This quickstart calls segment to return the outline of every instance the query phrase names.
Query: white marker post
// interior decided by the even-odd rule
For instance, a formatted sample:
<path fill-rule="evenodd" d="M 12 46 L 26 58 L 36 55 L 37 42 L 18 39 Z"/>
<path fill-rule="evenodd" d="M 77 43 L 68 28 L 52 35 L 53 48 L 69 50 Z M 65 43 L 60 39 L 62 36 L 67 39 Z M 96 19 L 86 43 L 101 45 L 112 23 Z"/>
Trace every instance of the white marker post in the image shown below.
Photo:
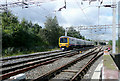
<path fill-rule="evenodd" d="M 65 36 L 67 36 L 68 29 L 66 27 L 65 32 Z"/>

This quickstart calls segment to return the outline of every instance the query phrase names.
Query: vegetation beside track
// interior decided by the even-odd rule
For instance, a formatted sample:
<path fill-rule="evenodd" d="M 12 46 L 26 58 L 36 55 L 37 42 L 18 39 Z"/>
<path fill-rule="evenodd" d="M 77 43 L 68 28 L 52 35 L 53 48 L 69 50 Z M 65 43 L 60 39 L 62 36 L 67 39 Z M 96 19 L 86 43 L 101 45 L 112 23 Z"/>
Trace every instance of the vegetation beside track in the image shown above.
<path fill-rule="evenodd" d="M 120 40 L 116 40 L 116 53 L 120 53 Z M 110 40 L 108 44 L 111 48 L 112 46 L 112 40 Z"/>
<path fill-rule="evenodd" d="M 33 23 L 30 21 L 28 21 L 23 18 L 21 21 L 14 15 L 9 11 L 6 12 L 3 12 L 1 16 L 2 23 L 1 23 L 0 27 L 2 27 L 2 56 L 9 56 L 25 54 L 30 53 L 45 51 L 53 49 L 57 47 L 58 47 L 58 41 L 59 37 L 64 35 L 65 30 L 64 29 L 61 25 L 60 27 L 59 24 L 55 15 L 55 17 L 47 17 L 45 24 L 44 22 L 45 27 L 40 26 L 38 23 Z M 80 35 L 80 33 L 76 31 L 72 26 L 68 32 L 68 35 L 74 37 L 82 39 L 86 40 L 85 39 L 85 37 Z"/>
<path fill-rule="evenodd" d="M 33 53 L 38 52 L 50 51 L 59 50 L 59 48 L 54 48 L 52 49 L 45 49 L 47 50 L 43 49 L 42 51 L 42 49 L 38 51 L 33 51 L 35 50 L 31 51 L 24 51 L 12 53 L 7 54 L 1 57 L 4 57 L 15 56 L 22 55 L 29 54 Z"/>

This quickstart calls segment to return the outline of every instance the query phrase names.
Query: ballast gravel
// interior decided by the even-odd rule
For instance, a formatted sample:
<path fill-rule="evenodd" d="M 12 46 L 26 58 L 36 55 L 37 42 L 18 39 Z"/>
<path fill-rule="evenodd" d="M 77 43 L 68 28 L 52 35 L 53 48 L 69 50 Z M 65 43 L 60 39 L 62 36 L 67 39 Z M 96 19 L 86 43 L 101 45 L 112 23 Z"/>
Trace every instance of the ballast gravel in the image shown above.
<path fill-rule="evenodd" d="M 79 54 L 68 58 L 62 58 L 50 64 L 45 65 L 37 67 L 37 68 L 30 70 L 26 72 L 25 71 L 26 79 L 35 79 L 50 71 L 55 69 L 65 64 L 66 64 L 71 61 L 87 53 L 92 50 L 96 49 L 94 48 L 95 49 L 91 49 L 87 51 L 83 54 Z"/>
<path fill-rule="evenodd" d="M 91 79 L 96 68 L 97 66 L 98 68 L 98 64 L 102 61 L 103 57 L 102 55 L 90 68 L 88 72 L 87 71 L 86 76 L 85 74 L 82 80 L 83 81 L 89 81 Z"/>
<path fill-rule="evenodd" d="M 72 57 L 68 58 L 61 58 L 61 59 L 54 62 L 50 64 L 46 65 L 40 66 L 25 73 L 26 75 L 26 79 L 35 79 L 44 74 L 45 73 L 46 73 L 59 67 L 65 64 L 66 64 L 71 61 L 75 59 L 76 58 L 70 58 Z M 76 55 L 79 57 L 83 54 L 79 55 Z"/>
<path fill-rule="evenodd" d="M 17 65 L 13 66 L 0 69 L 0 71 L 10 69 L 16 70 L 16 68 L 21 67 L 24 65 L 28 65 L 34 63 L 37 63 L 35 62 L 40 63 L 40 61 L 48 60 L 56 57 L 56 58 L 62 56 L 66 55 L 64 54 L 59 55 L 61 54 L 58 55 L 58 56 L 51 57 L 43 59 L 37 60 L 30 62 L 24 63 Z M 70 54 L 68 53 L 67 53 L 66 54 Z M 72 53 L 74 53 L 73 51 Z M 31 66 L 32 65 L 30 65 L 30 66 Z"/>
<path fill-rule="evenodd" d="M 69 68 L 64 70 L 59 74 L 57 75 L 52 79 L 50 81 L 58 80 L 62 79 L 64 81 L 65 80 L 69 80 L 81 69 L 84 65 L 88 63 L 88 61 L 95 55 L 92 55 L 78 62 L 70 67 L 67 67 Z M 67 73 L 67 71 L 68 71 L 68 72 Z M 71 74 L 71 75 L 70 76 L 70 74 Z M 69 76 L 69 77 L 68 78 L 68 76 Z"/>
<path fill-rule="evenodd" d="M 14 59 L 5 61 L 2 61 L 2 65 L 10 64 L 19 62 L 24 61 L 35 59 L 45 57 L 55 55 L 62 53 L 63 53 L 65 52 L 60 52 L 58 53 L 54 53 L 48 54 L 42 55 L 44 54 L 40 55 L 40 54 L 37 56 L 33 56 L 21 58 Z M 66 53 L 68 52 L 67 50 Z"/>

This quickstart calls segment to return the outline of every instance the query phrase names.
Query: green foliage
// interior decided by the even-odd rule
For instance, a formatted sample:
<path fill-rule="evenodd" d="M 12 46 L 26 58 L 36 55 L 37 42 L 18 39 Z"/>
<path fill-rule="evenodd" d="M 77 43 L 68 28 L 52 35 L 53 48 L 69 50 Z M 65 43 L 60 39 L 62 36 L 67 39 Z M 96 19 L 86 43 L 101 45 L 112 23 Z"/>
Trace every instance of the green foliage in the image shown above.
<path fill-rule="evenodd" d="M 52 17 L 48 17 L 45 23 L 45 29 L 43 31 L 45 35 L 44 39 L 45 37 L 46 39 L 50 45 L 55 47 L 56 46 L 58 45 L 58 40 L 60 36 L 64 35 L 63 31 L 64 33 L 64 29 L 58 25 L 58 22 L 55 16 L 52 20 Z"/>
<path fill-rule="evenodd" d="M 20 30 L 12 34 L 14 43 L 13 46 L 16 47 L 23 47 L 24 46 L 26 48 L 33 46 L 33 42 L 35 42 L 33 40 L 34 38 L 32 34 L 30 34 L 23 30 Z"/>
<path fill-rule="evenodd" d="M 13 39 L 12 35 L 4 31 L 2 33 L 2 45 L 3 49 L 9 47 L 11 47 L 13 43 Z"/>
<path fill-rule="evenodd" d="M 3 12 L 2 15 L 2 19 L 1 17 L 2 22 L 0 27 L 2 27 L 2 49 L 3 47 L 2 53 L 4 56 L 11 55 L 26 53 L 28 53 L 40 51 L 45 51 L 51 48 L 56 48 L 58 45 L 58 41 L 60 36 L 64 36 L 64 33 L 65 31 L 63 27 L 59 26 L 58 22 L 56 17 L 52 18 L 53 17 L 47 17 L 47 19 L 45 23 L 45 28 L 43 28 L 36 23 L 34 25 L 31 21 L 29 22 L 23 18 L 21 22 L 17 20 L 19 19 L 18 18 L 12 14 L 8 11 L 9 12 Z M 78 32 L 73 28 L 71 26 L 71 30 L 68 31 L 68 35 L 73 37 L 85 39 L 85 37 L 81 36 L 79 32 Z"/>
<path fill-rule="evenodd" d="M 112 45 L 112 40 L 110 40 L 108 44 L 108 45 Z"/>
<path fill-rule="evenodd" d="M 24 53 L 28 53 L 40 51 L 44 51 L 48 49 L 50 48 L 48 47 L 57 47 L 58 43 L 58 38 L 63 35 L 64 35 L 64 29 L 58 25 L 58 23 L 56 17 L 52 18 L 53 17 L 48 17 L 46 22 L 45 24 L 45 28 L 43 28 L 36 23 L 34 25 L 31 21 L 29 22 L 23 18 L 21 22 L 19 22 L 17 17 L 12 14 L 8 11 L 9 12 L 3 12 L 2 15 L 2 28 L 3 32 L 2 35 L 2 45 L 3 49 L 2 52 L 4 56 L 9 55 L 14 55 L 15 53 L 19 54 Z"/>
<path fill-rule="evenodd" d="M 11 12 L 7 11 L 9 12 L 3 12 L 2 15 L 2 31 L 3 29 L 2 36 L 2 41 L 3 55 L 7 55 L 6 54 L 8 55 L 13 53 L 25 51 L 24 52 L 31 50 L 31 48 L 35 48 L 31 51 L 37 51 L 39 46 L 40 48 L 42 44 L 42 46 L 45 45 L 47 44 L 40 38 L 42 37 L 38 35 L 39 32 L 42 27 L 40 26 L 36 23 L 37 24 L 32 24 L 31 20 L 30 22 L 26 21 L 23 17 L 23 20 L 20 22 L 19 22 L 17 17 L 11 14 Z"/>
<path fill-rule="evenodd" d="M 12 31 L 14 28 L 19 22 L 18 23 L 18 18 L 11 14 L 11 12 L 7 11 L 9 12 L 3 12 L 2 15 L 2 27 L 3 29 L 7 29 Z"/>
<path fill-rule="evenodd" d="M 120 53 L 120 38 L 118 41 L 118 53 Z"/>
<path fill-rule="evenodd" d="M 118 39 L 117 42 L 117 50 L 119 54 L 120 52 L 120 39 Z"/>
<path fill-rule="evenodd" d="M 86 39 L 88 41 L 92 41 L 90 39 Z"/>
<path fill-rule="evenodd" d="M 73 28 L 75 27 L 70 27 L 68 31 L 68 36 L 69 36 L 81 39 L 85 40 L 85 37 L 80 34 L 81 33 L 77 31 Z"/>
<path fill-rule="evenodd" d="M 110 40 L 108 44 L 109 45 L 113 46 L 112 45 L 112 40 Z M 116 40 L 116 45 L 118 48 L 119 44 L 118 42 L 120 41 Z"/>

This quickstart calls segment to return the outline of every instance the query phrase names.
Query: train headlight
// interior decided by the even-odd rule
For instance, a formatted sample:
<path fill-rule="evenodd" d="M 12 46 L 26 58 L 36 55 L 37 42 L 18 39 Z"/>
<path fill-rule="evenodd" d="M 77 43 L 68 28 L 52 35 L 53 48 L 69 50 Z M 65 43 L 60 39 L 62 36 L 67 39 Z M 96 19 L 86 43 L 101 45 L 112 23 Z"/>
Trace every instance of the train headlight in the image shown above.
<path fill-rule="evenodd" d="M 62 48 L 63 51 L 65 48 Z"/>
<path fill-rule="evenodd" d="M 68 46 L 68 44 L 65 45 Z"/>

